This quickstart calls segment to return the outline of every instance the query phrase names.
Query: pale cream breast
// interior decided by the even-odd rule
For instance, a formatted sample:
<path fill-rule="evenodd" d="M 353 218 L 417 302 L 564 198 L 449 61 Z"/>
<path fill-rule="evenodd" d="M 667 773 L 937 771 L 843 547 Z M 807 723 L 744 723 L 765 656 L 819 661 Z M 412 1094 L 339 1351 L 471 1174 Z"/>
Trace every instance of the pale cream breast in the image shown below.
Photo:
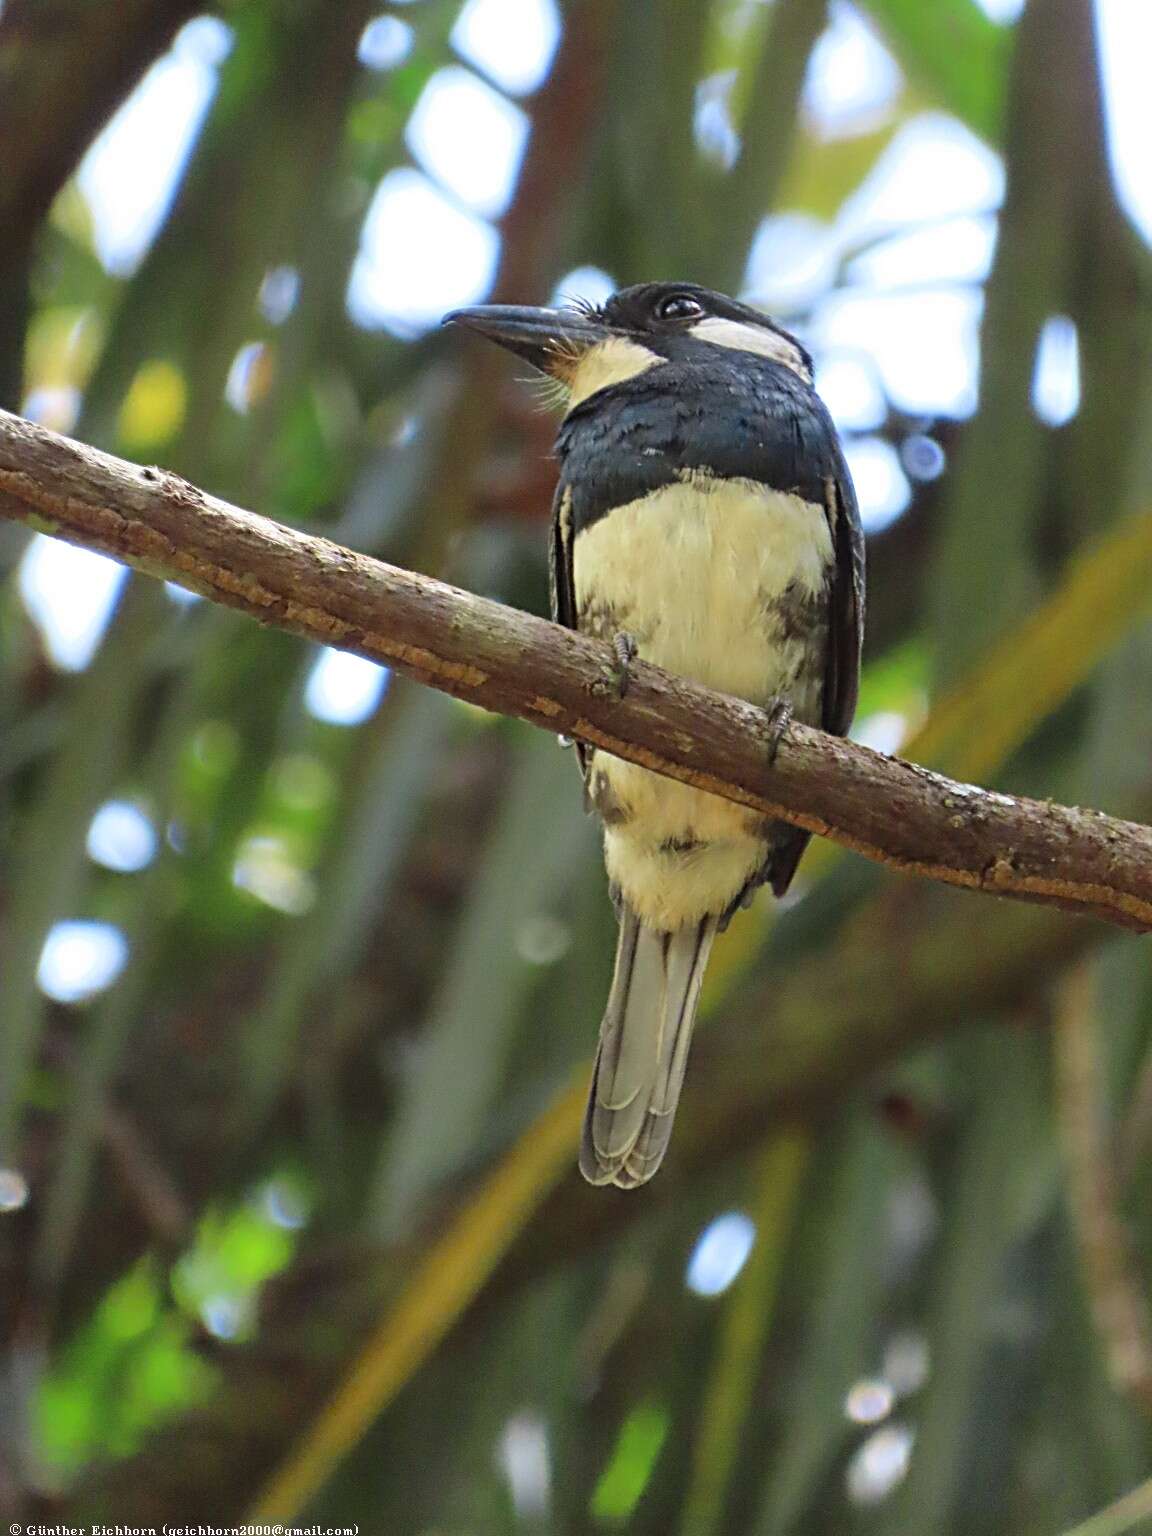
<path fill-rule="evenodd" d="M 764 703 L 792 683 L 806 639 L 783 635 L 771 608 L 788 591 L 816 598 L 826 587 L 833 539 L 822 507 L 748 481 L 718 481 L 696 474 L 614 511 L 576 536 L 574 574 L 580 627 L 605 637 L 622 630 L 634 636 L 641 655 L 669 670 L 753 702 Z M 745 809 L 598 751 L 590 762 L 594 799 L 611 806 L 613 814 L 604 836 L 608 874 L 643 920 L 658 927 L 673 928 L 725 910 L 760 868 L 766 852 L 761 818 Z M 609 793 L 597 796 L 596 779 Z"/>
<path fill-rule="evenodd" d="M 790 588 L 815 596 L 825 588 L 833 539 L 822 507 L 748 481 L 718 481 L 696 474 L 617 509 L 576 536 L 573 561 L 579 628 L 602 632 L 613 627 L 633 634 L 643 657 L 678 674 L 754 702 L 764 702 L 778 691 L 790 660 L 768 613 L 772 602 Z"/>

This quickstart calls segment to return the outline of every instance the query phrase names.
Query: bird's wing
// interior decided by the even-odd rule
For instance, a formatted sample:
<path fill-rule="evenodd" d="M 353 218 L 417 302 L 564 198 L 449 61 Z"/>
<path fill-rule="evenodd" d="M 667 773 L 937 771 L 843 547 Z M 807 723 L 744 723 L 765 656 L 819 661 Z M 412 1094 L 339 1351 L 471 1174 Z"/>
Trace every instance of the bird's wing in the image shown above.
<path fill-rule="evenodd" d="M 863 635 L 865 582 L 864 565 L 864 541 L 854 488 L 842 455 L 836 448 L 834 472 L 826 478 L 825 507 L 833 538 L 834 562 L 829 611 L 829 636 L 823 707 L 823 724 L 828 731 L 842 736 L 848 733 L 857 703 Z"/>
<path fill-rule="evenodd" d="M 575 631 L 578 627 L 577 620 L 573 555 L 574 535 L 571 510 L 572 493 L 562 477 L 554 494 L 549 544 L 549 580 L 552 620 Z M 576 742 L 576 751 L 581 770 L 586 780 L 590 750 L 583 742 Z"/>
<path fill-rule="evenodd" d="M 761 459 L 759 478 L 782 489 L 792 489 L 806 500 L 822 504 L 832 538 L 833 556 L 828 608 L 827 649 L 820 723 L 830 732 L 845 736 L 851 724 L 858 696 L 864 613 L 864 543 L 855 493 L 832 420 L 822 402 L 810 392 L 800 395 L 790 380 L 776 395 L 769 417 L 771 427 L 758 446 Z M 786 893 L 810 836 L 805 830 L 779 822 L 774 827 L 773 850 L 759 878 L 769 882 L 777 897 Z"/>
<path fill-rule="evenodd" d="M 571 517 L 571 491 L 562 478 L 557 487 L 553 502 L 549 547 L 549 572 L 552 621 L 572 629 L 577 629 L 573 556 L 573 533 Z"/>
<path fill-rule="evenodd" d="M 733 434 L 722 413 L 704 423 L 706 462 L 728 476 L 745 476 L 823 507 L 832 539 L 833 557 L 828 616 L 828 648 L 820 723 L 826 730 L 843 736 L 851 724 L 858 693 L 864 605 L 864 546 L 856 497 L 832 419 L 819 397 L 779 366 L 765 366 L 757 379 L 747 381 L 750 409 L 744 419 L 750 430 Z"/>

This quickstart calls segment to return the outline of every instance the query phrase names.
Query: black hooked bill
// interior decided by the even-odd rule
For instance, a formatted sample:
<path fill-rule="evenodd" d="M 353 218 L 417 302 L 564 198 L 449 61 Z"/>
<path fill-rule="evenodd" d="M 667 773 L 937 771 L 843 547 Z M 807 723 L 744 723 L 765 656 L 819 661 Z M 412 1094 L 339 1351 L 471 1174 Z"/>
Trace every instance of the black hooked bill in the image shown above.
<path fill-rule="evenodd" d="M 461 325 L 508 349 L 544 372 L 555 376 L 569 369 L 591 348 L 609 339 L 614 332 L 594 315 L 576 309 L 523 306 L 482 305 L 454 311 L 445 316 L 444 323 Z"/>

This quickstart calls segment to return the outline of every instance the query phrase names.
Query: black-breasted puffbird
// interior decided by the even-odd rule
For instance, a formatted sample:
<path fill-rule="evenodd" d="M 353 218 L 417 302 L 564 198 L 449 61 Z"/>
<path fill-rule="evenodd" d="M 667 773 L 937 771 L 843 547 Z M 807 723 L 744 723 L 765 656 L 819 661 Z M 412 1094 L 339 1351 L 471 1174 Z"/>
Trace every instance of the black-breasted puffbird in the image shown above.
<path fill-rule="evenodd" d="M 796 339 L 754 308 L 690 283 L 650 283 L 622 289 L 601 306 L 554 308 L 484 306 L 456 311 L 447 317 L 510 349 L 563 386 L 567 406 L 557 440 L 560 474 L 551 523 L 552 616 L 561 624 L 615 643 L 623 670 L 632 654 L 720 691 L 772 708 L 782 727 L 788 716 L 842 735 L 850 726 L 857 697 L 864 603 L 863 542 L 854 492 L 834 426 L 813 385 L 812 359 Z M 665 1153 L 681 1088 L 704 969 L 714 937 L 761 883 L 784 895 L 808 840 L 807 832 L 583 745 L 578 749 L 589 801 L 603 823 L 606 866 L 621 926 L 614 976 L 602 1025 L 580 1156 L 581 1171 L 591 1183 L 635 1187 L 654 1175 Z"/>

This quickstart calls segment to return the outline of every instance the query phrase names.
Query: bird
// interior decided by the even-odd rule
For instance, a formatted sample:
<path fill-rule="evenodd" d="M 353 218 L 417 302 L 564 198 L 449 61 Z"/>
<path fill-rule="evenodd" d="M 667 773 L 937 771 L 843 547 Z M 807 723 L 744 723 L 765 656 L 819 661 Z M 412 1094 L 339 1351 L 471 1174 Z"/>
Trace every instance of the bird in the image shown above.
<path fill-rule="evenodd" d="M 507 348 L 554 382 L 563 400 L 550 545 L 552 619 L 614 646 L 621 689 L 634 657 L 772 711 L 765 756 L 771 762 L 790 718 L 845 736 L 857 702 L 865 598 L 863 539 L 855 493 L 835 425 L 814 388 L 813 359 L 795 336 L 749 305 L 691 282 L 650 282 L 622 288 L 602 302 L 545 307 L 479 304 L 444 317 Z M 577 742 L 588 804 L 600 817 L 609 887 L 619 922 L 618 946 L 581 1137 L 579 1168 L 590 1184 L 635 1188 L 651 1179 L 665 1156 L 681 1091 L 705 967 L 716 935 L 763 884 L 784 896 L 810 836 L 806 831 Z"/>

